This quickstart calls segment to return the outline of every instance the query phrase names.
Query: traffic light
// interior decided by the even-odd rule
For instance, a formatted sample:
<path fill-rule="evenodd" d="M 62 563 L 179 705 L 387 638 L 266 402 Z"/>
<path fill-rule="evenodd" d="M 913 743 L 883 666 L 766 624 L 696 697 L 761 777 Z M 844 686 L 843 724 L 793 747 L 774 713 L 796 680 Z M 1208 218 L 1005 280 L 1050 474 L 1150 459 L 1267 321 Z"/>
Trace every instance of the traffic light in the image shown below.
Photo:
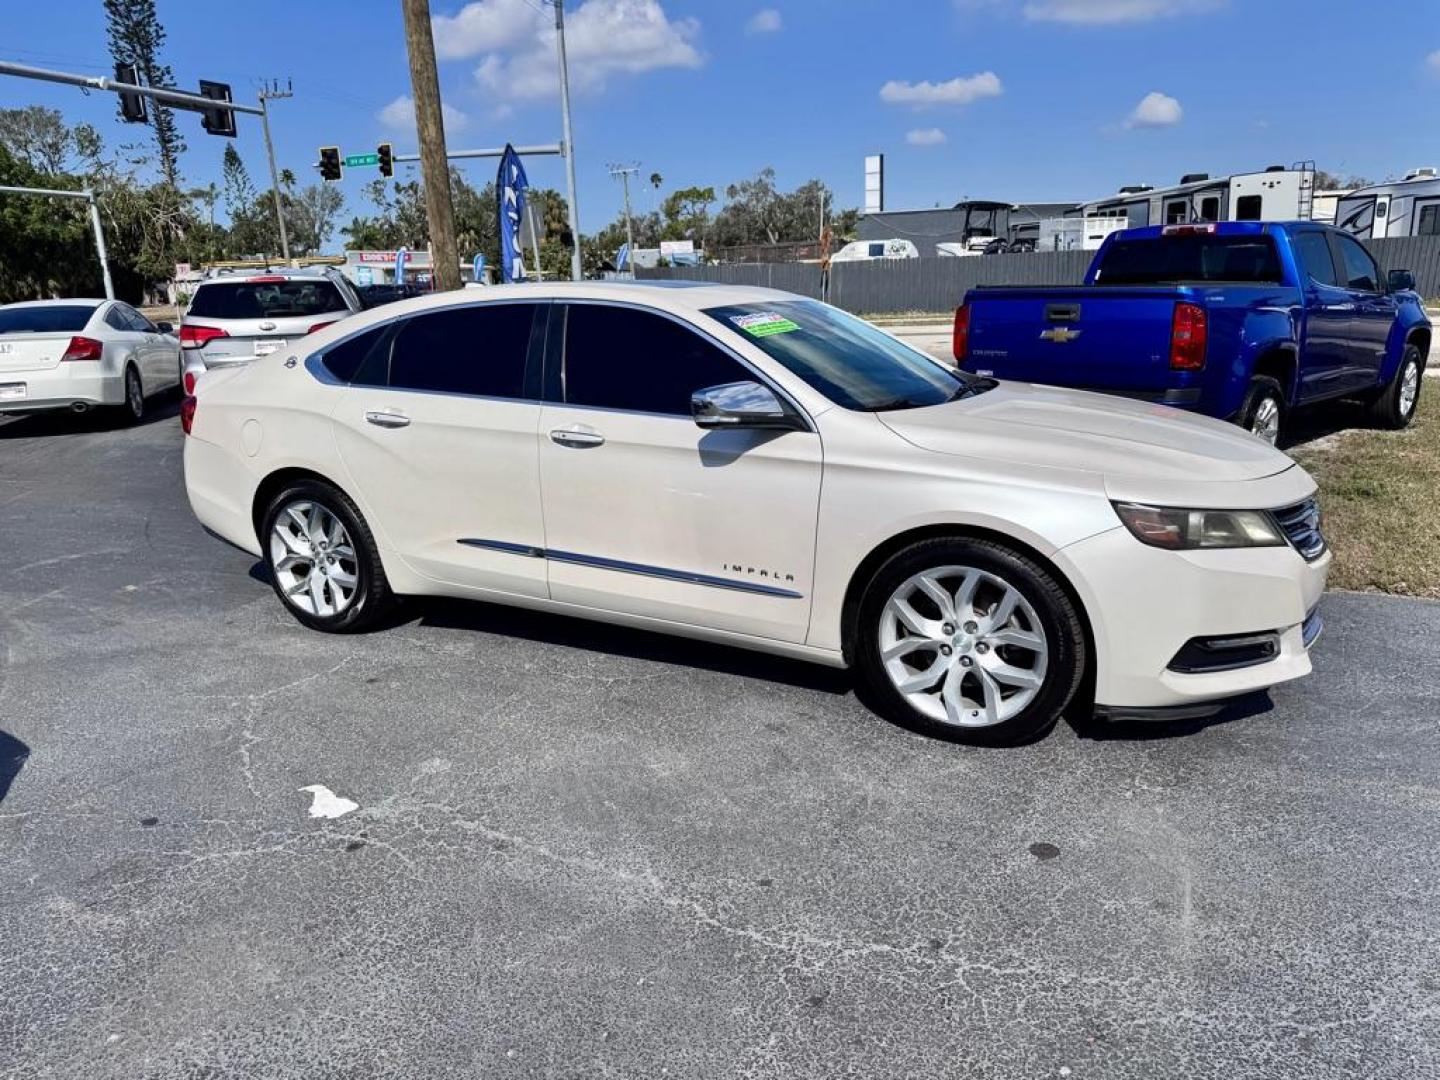
<path fill-rule="evenodd" d="M 341 179 L 342 169 L 339 148 L 331 146 L 319 148 L 319 163 L 320 173 L 323 179 L 329 181 L 337 181 Z"/>
<path fill-rule="evenodd" d="M 237 134 L 234 110 L 219 107 L 202 110 L 202 126 L 207 133 L 234 138 Z M 231 87 L 227 84 L 213 82 L 201 79 L 199 83 L 199 91 L 201 96 L 220 102 L 232 102 Z"/>
<path fill-rule="evenodd" d="M 122 119 L 127 122 L 146 122 L 146 113 L 144 101 L 141 95 L 133 92 L 119 92 Z M 115 67 L 115 81 L 131 85 L 140 85 L 137 65 L 117 63 Z"/>
<path fill-rule="evenodd" d="M 378 165 L 380 174 L 385 177 L 392 177 L 394 169 L 393 160 L 393 151 L 391 143 L 382 143 L 377 146 Z"/>

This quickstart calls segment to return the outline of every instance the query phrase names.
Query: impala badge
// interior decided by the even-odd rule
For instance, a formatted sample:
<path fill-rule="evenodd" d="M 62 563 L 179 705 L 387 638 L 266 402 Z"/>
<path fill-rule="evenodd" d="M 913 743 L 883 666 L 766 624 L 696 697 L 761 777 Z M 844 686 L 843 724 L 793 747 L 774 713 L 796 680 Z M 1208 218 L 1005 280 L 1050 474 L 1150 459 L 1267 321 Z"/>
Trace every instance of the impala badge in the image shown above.
<path fill-rule="evenodd" d="M 1043 331 L 1040 335 L 1041 339 L 1057 343 L 1067 343 L 1077 339 L 1083 331 L 1073 330 L 1063 326 L 1058 326 Z"/>
<path fill-rule="evenodd" d="M 267 331 L 274 330 L 276 327 L 276 323 L 269 321 L 264 321 L 259 324 L 259 329 Z"/>

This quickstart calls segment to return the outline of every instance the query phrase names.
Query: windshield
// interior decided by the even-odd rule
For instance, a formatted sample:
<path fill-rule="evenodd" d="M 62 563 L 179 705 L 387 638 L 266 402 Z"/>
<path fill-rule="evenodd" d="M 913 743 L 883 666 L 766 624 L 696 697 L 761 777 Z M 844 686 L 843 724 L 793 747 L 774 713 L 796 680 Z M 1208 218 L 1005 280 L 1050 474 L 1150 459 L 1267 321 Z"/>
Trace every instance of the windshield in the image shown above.
<path fill-rule="evenodd" d="M 1281 270 L 1273 239 L 1262 235 L 1218 235 L 1201 233 L 1164 236 L 1158 238 L 1117 240 L 1107 248 L 1095 274 L 1095 284 L 1140 285 L 1190 282 L 1277 283 L 1281 281 Z"/>
<path fill-rule="evenodd" d="M 246 281 L 205 284 L 196 291 L 188 314 L 198 317 L 222 319 L 249 319 L 295 317 L 310 317 L 347 310 L 343 299 L 334 285 L 326 280 L 283 280 L 270 282 Z"/>
<path fill-rule="evenodd" d="M 96 310 L 95 305 L 48 305 L 31 307 L 0 308 L 0 334 L 21 333 L 74 333 L 83 329 Z"/>
<path fill-rule="evenodd" d="M 845 408 L 860 411 L 881 411 L 941 404 L 994 384 L 944 367 L 936 361 L 857 318 L 816 301 L 783 301 L 710 308 L 703 313 L 743 336 L 827 398 Z"/>

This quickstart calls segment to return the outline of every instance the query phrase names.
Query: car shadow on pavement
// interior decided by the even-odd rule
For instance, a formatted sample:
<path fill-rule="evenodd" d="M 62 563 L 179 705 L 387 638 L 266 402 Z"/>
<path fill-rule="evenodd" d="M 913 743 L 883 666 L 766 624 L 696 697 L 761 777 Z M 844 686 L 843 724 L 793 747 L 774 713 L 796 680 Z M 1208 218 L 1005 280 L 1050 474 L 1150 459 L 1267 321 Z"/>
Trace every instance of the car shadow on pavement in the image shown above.
<path fill-rule="evenodd" d="M 0 802 L 3 802 L 13 782 L 29 757 L 30 749 L 25 743 L 4 731 L 0 731 Z"/>
<path fill-rule="evenodd" d="M 118 411 L 107 408 L 94 408 L 82 414 L 61 410 L 6 416 L 0 415 L 0 440 L 86 434 L 113 430 L 124 427 L 144 427 L 176 418 L 179 414 L 179 399 L 175 392 L 165 392 L 147 400 L 145 416 L 138 424 L 130 424 Z"/>
<path fill-rule="evenodd" d="M 1064 719 L 1078 737 L 1095 741 L 1152 741 L 1193 736 L 1209 728 L 1248 719 L 1271 712 L 1275 707 L 1267 691 L 1259 691 L 1230 701 L 1216 713 L 1205 717 L 1178 720 L 1116 718 L 1112 719 L 1096 716 L 1090 700 L 1078 701 L 1067 710 Z"/>

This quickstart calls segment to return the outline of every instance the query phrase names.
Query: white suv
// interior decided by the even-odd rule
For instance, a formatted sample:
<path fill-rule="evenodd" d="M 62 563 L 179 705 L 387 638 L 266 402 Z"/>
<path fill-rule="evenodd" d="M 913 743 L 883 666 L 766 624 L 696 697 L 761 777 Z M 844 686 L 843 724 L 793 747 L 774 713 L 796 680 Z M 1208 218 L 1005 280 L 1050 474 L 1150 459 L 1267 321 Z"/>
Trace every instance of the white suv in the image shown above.
<path fill-rule="evenodd" d="M 298 620 L 321 631 L 350 631 L 374 623 L 400 594 L 470 597 L 708 639 L 858 670 L 877 706 L 897 720 L 973 743 L 1013 743 L 1047 729 L 1091 674 L 1096 708 L 1113 713 L 1196 715 L 1226 698 L 1306 675 L 1328 563 L 1310 477 L 1283 454 L 1230 425 L 1153 405 L 959 374 L 835 307 L 769 290 L 715 285 L 544 284 L 435 295 L 374 310 L 240 369 L 209 376 L 184 406 L 186 483 L 193 511 L 215 533 L 267 561 L 277 595 Z"/>

